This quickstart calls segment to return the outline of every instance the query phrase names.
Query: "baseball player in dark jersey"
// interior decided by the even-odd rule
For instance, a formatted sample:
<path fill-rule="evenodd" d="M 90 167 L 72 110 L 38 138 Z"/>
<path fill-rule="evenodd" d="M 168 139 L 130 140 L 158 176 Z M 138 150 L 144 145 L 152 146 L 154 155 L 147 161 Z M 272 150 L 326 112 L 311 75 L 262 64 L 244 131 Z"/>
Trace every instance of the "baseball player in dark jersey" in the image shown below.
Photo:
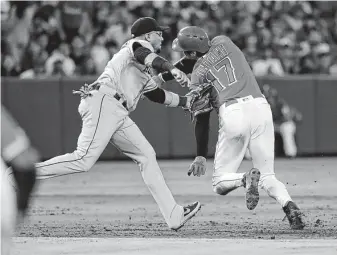
<path fill-rule="evenodd" d="M 23 220 L 29 204 L 31 193 L 32 193 L 36 178 L 36 172 L 34 164 L 38 161 L 38 154 L 34 148 L 30 145 L 29 139 L 17 123 L 3 106 L 1 106 L 1 153 L 2 157 L 1 162 L 1 231 L 1 254 L 10 254 L 11 241 L 11 237 L 16 225 Z M 6 163 L 11 166 L 12 172 L 17 190 L 17 194 L 16 194 L 5 170 L 7 168 Z"/>
<path fill-rule="evenodd" d="M 284 155 L 291 158 L 296 157 L 297 153 L 297 147 L 295 139 L 296 129 L 297 123 L 302 122 L 302 114 L 295 108 L 291 106 L 282 98 L 281 98 L 276 89 L 271 87 L 267 84 L 263 84 L 262 91 L 268 102 L 270 104 L 273 116 L 273 120 L 275 129 L 275 134 L 279 134 L 282 140 Z"/>
<path fill-rule="evenodd" d="M 187 60 L 182 60 L 176 66 L 180 66 L 182 71 L 192 71 L 190 88 L 194 88 L 206 83 L 211 83 L 213 88 L 210 94 L 210 100 L 219 117 L 219 134 L 216 148 L 212 181 L 214 193 L 225 195 L 241 186 L 246 188 L 246 204 L 248 209 L 252 210 L 257 206 L 259 199 L 258 186 L 266 191 L 268 195 L 276 200 L 282 207 L 289 221 L 291 228 L 296 229 L 303 229 L 304 225 L 301 212 L 297 205 L 293 202 L 284 184 L 276 178 L 274 170 L 274 130 L 272 113 L 269 105 L 262 93 L 242 51 L 226 36 L 217 36 L 211 42 L 206 32 L 198 27 L 191 26 L 181 29 L 172 46 L 173 50 L 184 52 L 186 58 L 193 67 L 186 68 Z M 197 156 L 191 165 L 188 174 L 199 176 L 204 174 L 206 170 L 206 157 L 207 153 L 210 111 L 196 116 L 195 132 L 197 147 Z M 254 168 L 245 173 L 236 173 L 248 148 L 251 154 Z M 164 74 L 162 79 L 169 79 L 169 74 Z"/>

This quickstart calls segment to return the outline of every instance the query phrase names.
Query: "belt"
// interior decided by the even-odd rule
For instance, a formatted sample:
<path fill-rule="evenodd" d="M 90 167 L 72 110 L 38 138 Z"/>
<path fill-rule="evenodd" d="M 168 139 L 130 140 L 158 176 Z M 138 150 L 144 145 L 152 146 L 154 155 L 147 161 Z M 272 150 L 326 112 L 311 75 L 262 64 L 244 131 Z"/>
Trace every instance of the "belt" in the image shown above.
<path fill-rule="evenodd" d="M 110 93 L 112 92 L 112 89 L 109 89 L 109 91 L 107 91 L 106 86 L 102 85 L 101 86 L 100 84 L 96 86 L 97 91 L 98 90 L 102 90 L 101 91 L 106 94 L 111 95 L 118 101 L 122 104 L 125 109 L 128 110 L 127 103 L 127 101 L 123 99 L 123 97 L 117 92 Z"/>
<path fill-rule="evenodd" d="M 117 92 L 116 92 L 114 96 L 113 97 L 122 104 L 125 109 L 128 110 L 127 105 L 126 99 L 125 101 Z"/>
<path fill-rule="evenodd" d="M 233 104 L 241 102 L 239 103 L 241 103 L 249 101 L 256 98 L 266 98 L 262 95 L 254 96 L 250 95 L 248 96 L 234 99 L 230 99 L 230 100 L 225 102 L 225 107 L 227 107 Z"/>

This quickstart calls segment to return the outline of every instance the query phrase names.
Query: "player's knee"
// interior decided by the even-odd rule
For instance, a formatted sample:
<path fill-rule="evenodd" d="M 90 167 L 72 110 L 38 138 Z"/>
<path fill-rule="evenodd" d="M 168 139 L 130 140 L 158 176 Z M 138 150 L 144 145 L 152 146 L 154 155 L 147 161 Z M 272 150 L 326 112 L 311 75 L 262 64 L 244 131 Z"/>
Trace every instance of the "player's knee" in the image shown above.
<path fill-rule="evenodd" d="M 230 181 L 226 181 L 228 182 L 222 182 L 215 185 L 213 185 L 213 191 L 218 194 L 221 195 L 226 195 L 236 188 L 237 187 L 234 187 Z"/>
<path fill-rule="evenodd" d="M 87 172 L 92 168 L 93 164 L 92 165 L 90 164 L 82 164 L 81 167 L 81 172 Z"/>
<path fill-rule="evenodd" d="M 153 148 L 151 147 L 144 151 L 142 157 L 140 158 L 140 162 L 142 165 L 146 165 L 150 164 L 154 162 L 156 162 L 156 154 Z"/>
<path fill-rule="evenodd" d="M 268 190 L 274 186 L 275 186 L 275 183 L 279 184 L 280 183 L 276 177 L 274 173 L 270 174 L 262 174 L 260 178 L 259 184 L 260 188 L 265 189 L 263 190 Z"/>
<path fill-rule="evenodd" d="M 98 158 L 98 155 L 97 157 L 93 156 L 89 156 L 80 152 L 77 151 L 73 153 L 76 154 L 77 160 L 76 159 L 78 166 L 78 170 L 82 172 L 88 172 L 93 166 L 96 162 Z"/>

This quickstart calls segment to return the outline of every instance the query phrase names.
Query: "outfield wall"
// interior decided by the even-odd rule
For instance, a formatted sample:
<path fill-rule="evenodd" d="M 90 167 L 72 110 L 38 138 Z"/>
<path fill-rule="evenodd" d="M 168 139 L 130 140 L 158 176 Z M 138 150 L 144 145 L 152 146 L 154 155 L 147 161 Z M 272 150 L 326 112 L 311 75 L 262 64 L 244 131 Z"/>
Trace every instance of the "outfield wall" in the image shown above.
<path fill-rule="evenodd" d="M 78 89 L 84 82 L 91 83 L 95 77 L 67 78 L 55 78 L 36 80 L 23 80 L 1 77 L 1 101 L 11 112 L 28 133 L 33 143 L 39 149 L 44 159 L 64 153 L 73 151 L 76 147 L 77 138 L 81 128 L 81 120 L 77 110 L 80 99 L 79 96 L 72 95 L 72 89 Z M 267 83 L 276 88 L 281 96 L 303 113 L 303 121 L 298 127 L 298 151 L 300 155 L 308 155 L 337 154 L 337 80 L 327 76 L 290 76 L 288 77 L 264 77 L 258 79 L 260 86 Z M 155 149 L 159 158 L 177 158 L 194 156 L 195 146 L 193 128 L 188 115 L 180 109 L 167 108 L 144 99 L 140 101 L 137 110 L 130 115 Z M 213 112 L 211 120 L 211 129 L 209 149 L 209 155 L 213 156 L 217 137 L 218 120 Z M 108 146 L 100 159 L 119 159 L 124 158 L 112 145 Z M 177 83 L 166 84 L 164 88 L 170 88 L 174 91 L 183 94 L 188 90 L 180 87 Z"/>

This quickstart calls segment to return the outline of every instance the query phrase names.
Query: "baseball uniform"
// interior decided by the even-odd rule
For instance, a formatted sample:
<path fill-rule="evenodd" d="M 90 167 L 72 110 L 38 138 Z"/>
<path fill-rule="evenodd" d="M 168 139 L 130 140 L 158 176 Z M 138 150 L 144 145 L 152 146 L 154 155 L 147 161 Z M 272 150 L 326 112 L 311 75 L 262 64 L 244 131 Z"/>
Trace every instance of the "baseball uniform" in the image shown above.
<path fill-rule="evenodd" d="M 34 164 L 25 158 L 27 158 L 25 152 L 30 149 L 30 141 L 25 133 L 2 105 L 1 108 L 1 158 L 0 162 L 1 166 L 1 179 L 0 177 L 1 184 L 0 193 L 1 203 L 1 254 L 10 254 L 10 249 L 12 245 L 11 238 L 15 228 L 18 210 L 24 209 L 21 206 L 23 201 L 25 204 L 25 209 L 27 208 L 28 204 L 27 196 L 31 195 L 29 190 L 26 195 L 22 193 L 26 187 L 35 183 L 30 179 L 20 174 L 20 181 L 17 186 L 18 188 L 16 195 L 13 187 L 16 183 L 12 177 L 10 171 L 6 171 L 7 169 L 5 162 L 11 162 L 15 161 L 15 167 L 13 166 L 16 176 L 19 176 L 18 172 L 30 171 L 26 169 Z M 22 195 L 24 195 L 26 200 L 22 201 Z"/>
<path fill-rule="evenodd" d="M 90 96 L 82 99 L 78 109 L 83 121 L 82 130 L 77 143 L 77 148 L 74 152 L 53 158 L 47 161 L 37 164 L 38 178 L 42 179 L 75 173 L 88 171 L 95 163 L 109 142 L 138 164 L 144 181 L 158 205 L 169 227 L 173 228 L 181 224 L 183 213 L 183 207 L 177 204 L 166 184 L 156 159 L 156 154 L 153 148 L 136 125 L 129 116 L 130 112 L 135 109 L 139 100 L 143 94 L 156 89 L 158 85 L 151 77 L 153 72 L 150 68 L 137 62 L 134 56 L 133 44 L 137 43 L 153 52 L 155 51 L 149 42 L 142 40 L 131 39 L 123 45 L 119 52 L 114 55 L 107 65 L 104 71 L 97 80 L 98 84 L 97 89 L 92 91 Z"/>
<path fill-rule="evenodd" d="M 283 206 L 291 199 L 283 183 L 279 182 L 275 177 L 274 170 L 274 129 L 272 115 L 270 106 L 261 92 L 254 76 L 241 50 L 226 36 L 217 36 L 211 42 L 211 46 L 208 52 L 197 61 L 194 68 L 191 79 L 192 84 L 199 84 L 207 82 L 211 82 L 214 87 L 211 94 L 213 105 L 218 113 L 219 119 L 219 132 L 214 161 L 214 169 L 212 181 L 214 191 L 219 194 L 223 195 L 238 187 L 242 186 L 243 173 L 236 173 L 248 147 L 251 154 L 254 168 L 260 169 L 261 175 L 259 185 L 268 192 L 267 193 L 274 198 Z"/>

